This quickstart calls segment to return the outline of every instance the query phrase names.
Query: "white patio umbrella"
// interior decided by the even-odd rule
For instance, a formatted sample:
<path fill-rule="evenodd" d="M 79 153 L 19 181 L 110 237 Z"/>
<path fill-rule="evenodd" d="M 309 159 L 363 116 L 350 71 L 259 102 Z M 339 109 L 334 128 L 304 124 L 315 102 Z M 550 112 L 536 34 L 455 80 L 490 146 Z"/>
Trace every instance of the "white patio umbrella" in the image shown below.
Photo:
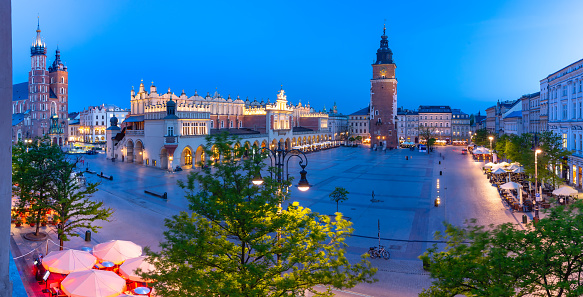
<path fill-rule="evenodd" d="M 99 260 L 104 261 L 108 261 L 112 262 L 116 264 L 122 264 L 125 260 L 138 257 L 142 255 L 142 247 L 130 241 L 117 240 L 113 240 L 108 242 L 102 243 L 94 246 L 93 253 Z"/>
<path fill-rule="evenodd" d="M 495 174 L 500 174 L 507 173 L 504 169 L 500 168 L 497 168 L 493 170 L 492 173 Z"/>
<path fill-rule="evenodd" d="M 126 281 L 112 271 L 98 270 L 88 270 L 84 271 L 72 272 L 61 282 L 61 287 L 65 294 L 72 297 L 94 297 L 117 296 L 126 289 Z"/>
<path fill-rule="evenodd" d="M 507 166 L 510 164 L 508 163 L 504 161 L 505 162 L 498 163 L 502 166 Z"/>
<path fill-rule="evenodd" d="M 494 167 L 492 166 L 497 165 L 491 162 L 489 162 L 485 164 L 484 167 Z"/>
<path fill-rule="evenodd" d="M 554 196 L 555 195 L 568 196 L 578 194 L 578 191 L 569 186 L 565 186 L 567 185 L 561 187 L 558 189 L 556 189 L 552 192 Z"/>
<path fill-rule="evenodd" d="M 509 190 L 522 188 L 522 185 L 520 185 L 514 182 L 508 182 L 506 183 L 501 185 L 500 188 L 504 189 L 508 189 Z"/>
<path fill-rule="evenodd" d="M 512 170 L 513 173 L 523 173 L 524 171 L 525 170 L 521 167 L 519 167 L 517 168 Z"/>
<path fill-rule="evenodd" d="M 42 264 L 46 269 L 53 273 L 66 274 L 78 271 L 88 270 L 93 268 L 97 261 L 97 258 L 89 253 L 84 251 L 69 249 L 71 250 L 53 251 L 51 252 L 43 259 Z"/>
<path fill-rule="evenodd" d="M 145 261 L 146 257 L 142 256 L 136 258 L 128 259 L 120 266 L 119 271 L 122 276 L 130 280 L 134 281 L 143 282 L 147 282 L 142 277 L 136 274 L 136 269 L 140 268 L 142 272 L 149 272 L 155 270 L 155 266 L 149 262 Z"/>

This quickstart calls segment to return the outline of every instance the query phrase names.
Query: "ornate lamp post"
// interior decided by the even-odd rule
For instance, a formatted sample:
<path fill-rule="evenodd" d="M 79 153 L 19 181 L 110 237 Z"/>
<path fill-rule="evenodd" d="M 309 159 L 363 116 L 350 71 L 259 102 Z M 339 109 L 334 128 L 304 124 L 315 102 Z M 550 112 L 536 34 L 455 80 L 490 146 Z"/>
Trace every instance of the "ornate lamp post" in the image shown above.
<path fill-rule="evenodd" d="M 492 146 L 493 136 L 489 136 L 490 146 L 490 150 L 492 150 Z"/>
<path fill-rule="evenodd" d="M 306 178 L 307 172 L 304 170 L 308 163 L 308 159 L 304 153 L 298 149 L 284 150 L 280 141 L 278 143 L 277 149 L 262 148 L 261 151 L 267 153 L 270 160 L 270 165 L 275 168 L 275 177 L 279 185 L 279 191 L 282 191 L 283 184 L 289 180 L 289 162 L 293 157 L 297 157 L 299 160 L 299 164 L 302 169 L 300 172 L 300 180 L 297 186 L 300 191 L 307 191 L 310 187 L 310 185 Z M 253 184 L 258 186 L 264 183 L 260 173 L 256 174 L 252 181 Z M 281 234 L 278 230 L 277 235 L 278 242 L 281 238 Z M 279 264 L 282 255 L 278 254 L 277 259 Z M 278 201 L 280 210 L 282 201 Z M 272 179 L 274 172 L 271 172 Z M 285 173 L 285 180 L 284 177 L 284 171 Z"/>

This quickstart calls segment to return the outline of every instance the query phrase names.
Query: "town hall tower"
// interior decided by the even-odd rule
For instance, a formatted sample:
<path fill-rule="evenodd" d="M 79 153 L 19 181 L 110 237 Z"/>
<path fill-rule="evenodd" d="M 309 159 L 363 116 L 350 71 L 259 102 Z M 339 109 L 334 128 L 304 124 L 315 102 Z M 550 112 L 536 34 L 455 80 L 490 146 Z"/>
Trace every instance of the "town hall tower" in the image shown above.
<path fill-rule="evenodd" d="M 397 80 L 395 74 L 396 65 L 393 60 L 392 52 L 388 46 L 388 39 L 385 33 L 387 27 L 384 27 L 380 43 L 380 47 L 377 51 L 377 55 L 376 62 L 372 65 L 373 71 L 373 78 L 371 79 L 370 126 L 371 146 L 376 146 L 380 148 L 395 148 L 398 146 L 396 125 L 395 121 L 397 104 Z"/>

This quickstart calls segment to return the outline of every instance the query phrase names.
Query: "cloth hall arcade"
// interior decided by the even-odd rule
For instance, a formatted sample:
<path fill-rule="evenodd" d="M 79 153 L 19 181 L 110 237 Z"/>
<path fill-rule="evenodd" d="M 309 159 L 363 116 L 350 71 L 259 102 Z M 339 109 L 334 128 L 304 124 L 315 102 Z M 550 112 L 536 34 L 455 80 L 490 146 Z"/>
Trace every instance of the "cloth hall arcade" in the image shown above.
<path fill-rule="evenodd" d="M 196 91 L 190 98 L 183 90 L 179 97 L 169 90 L 164 94 L 159 94 L 153 82 L 147 93 L 142 81 L 137 92 L 131 89 L 131 112 L 120 127 L 117 126 L 117 118 L 112 118 L 112 125 L 106 130 L 107 148 L 107 158 L 116 161 L 131 162 L 166 169 L 195 165 L 206 158 L 203 149 L 206 135 L 224 132 L 238 136 L 242 141 L 237 145 L 275 148 L 280 141 L 284 149 L 300 148 L 308 150 L 331 146 L 331 135 L 328 125 L 328 114 L 323 112 L 315 112 L 310 106 L 299 103 L 295 105 L 290 104 L 283 88 L 278 92 L 276 102 L 260 102 L 228 97 L 224 98 L 217 92 L 213 95 L 200 96 Z"/>

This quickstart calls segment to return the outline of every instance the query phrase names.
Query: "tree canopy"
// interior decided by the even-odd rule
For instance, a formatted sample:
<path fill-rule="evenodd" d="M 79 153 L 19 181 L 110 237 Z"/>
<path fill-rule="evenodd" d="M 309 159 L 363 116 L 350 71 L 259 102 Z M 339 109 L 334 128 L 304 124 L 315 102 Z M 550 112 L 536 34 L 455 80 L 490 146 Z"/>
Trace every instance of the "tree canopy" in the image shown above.
<path fill-rule="evenodd" d="M 280 184 L 267 173 L 262 186 L 255 186 L 252 181 L 263 167 L 263 153 L 245 157 L 245 148 L 233 148 L 237 140 L 225 134 L 208 136 L 206 150 L 208 155 L 210 147 L 216 147 L 220 156 L 220 161 L 212 163 L 207 162 L 201 172 L 191 172 L 186 181 L 178 183 L 186 192 L 190 211 L 181 213 L 165 221 L 166 228 L 160 252 L 147 251 L 150 260 L 157 267 L 154 272 L 143 274 L 145 278 L 154 280 L 157 292 L 166 297 L 181 296 L 304 296 L 308 291 L 320 296 L 329 296 L 331 288 L 353 287 L 360 282 L 371 282 L 376 271 L 364 257 L 359 263 L 350 265 L 345 255 L 346 239 L 352 232 L 351 224 L 342 218 L 340 214 L 333 220 L 301 206 L 296 201 L 283 208 L 279 206 L 289 199 L 289 180 Z M 312 288 L 317 285 L 323 285 L 327 290 L 323 292 L 317 292 Z"/>
<path fill-rule="evenodd" d="M 432 286 L 424 291 L 420 296 L 454 296 L 458 294 L 469 296 L 583 296 L 583 213 L 583 202 L 579 201 L 571 205 L 554 207 L 536 224 L 527 224 L 525 231 L 510 223 L 487 227 L 476 225 L 474 220 L 465 228 L 447 224 L 445 234 L 436 234 L 436 239 L 447 241 L 446 247 L 441 249 L 436 244 L 420 257 L 425 262 L 429 264 L 428 268 L 434 281 Z"/>
<path fill-rule="evenodd" d="M 49 139 L 37 139 L 32 143 L 26 143 L 20 142 L 13 146 L 12 156 L 13 176 L 13 184 L 16 188 L 18 197 L 17 208 L 21 214 L 29 213 L 29 219 L 36 224 L 35 235 L 39 236 L 39 224 L 47 211 L 51 210 L 55 211 L 54 220 L 58 222 L 57 231 L 59 235 L 61 250 L 64 241 L 68 241 L 70 237 L 79 236 L 76 228 L 88 228 L 97 233 L 98 228 L 92 224 L 95 220 L 107 220 L 112 213 L 111 209 L 103 207 L 103 203 L 90 200 L 87 196 L 97 191 L 97 183 L 80 184 L 76 171 L 79 160 L 78 158 L 70 158 L 57 146 L 51 144 Z"/>
<path fill-rule="evenodd" d="M 329 194 L 330 199 L 335 202 L 336 202 L 337 206 L 337 211 L 338 213 L 338 208 L 339 202 L 342 202 L 347 200 L 348 198 L 347 196 L 349 193 L 345 188 L 341 187 L 335 187 L 334 191 Z"/>

